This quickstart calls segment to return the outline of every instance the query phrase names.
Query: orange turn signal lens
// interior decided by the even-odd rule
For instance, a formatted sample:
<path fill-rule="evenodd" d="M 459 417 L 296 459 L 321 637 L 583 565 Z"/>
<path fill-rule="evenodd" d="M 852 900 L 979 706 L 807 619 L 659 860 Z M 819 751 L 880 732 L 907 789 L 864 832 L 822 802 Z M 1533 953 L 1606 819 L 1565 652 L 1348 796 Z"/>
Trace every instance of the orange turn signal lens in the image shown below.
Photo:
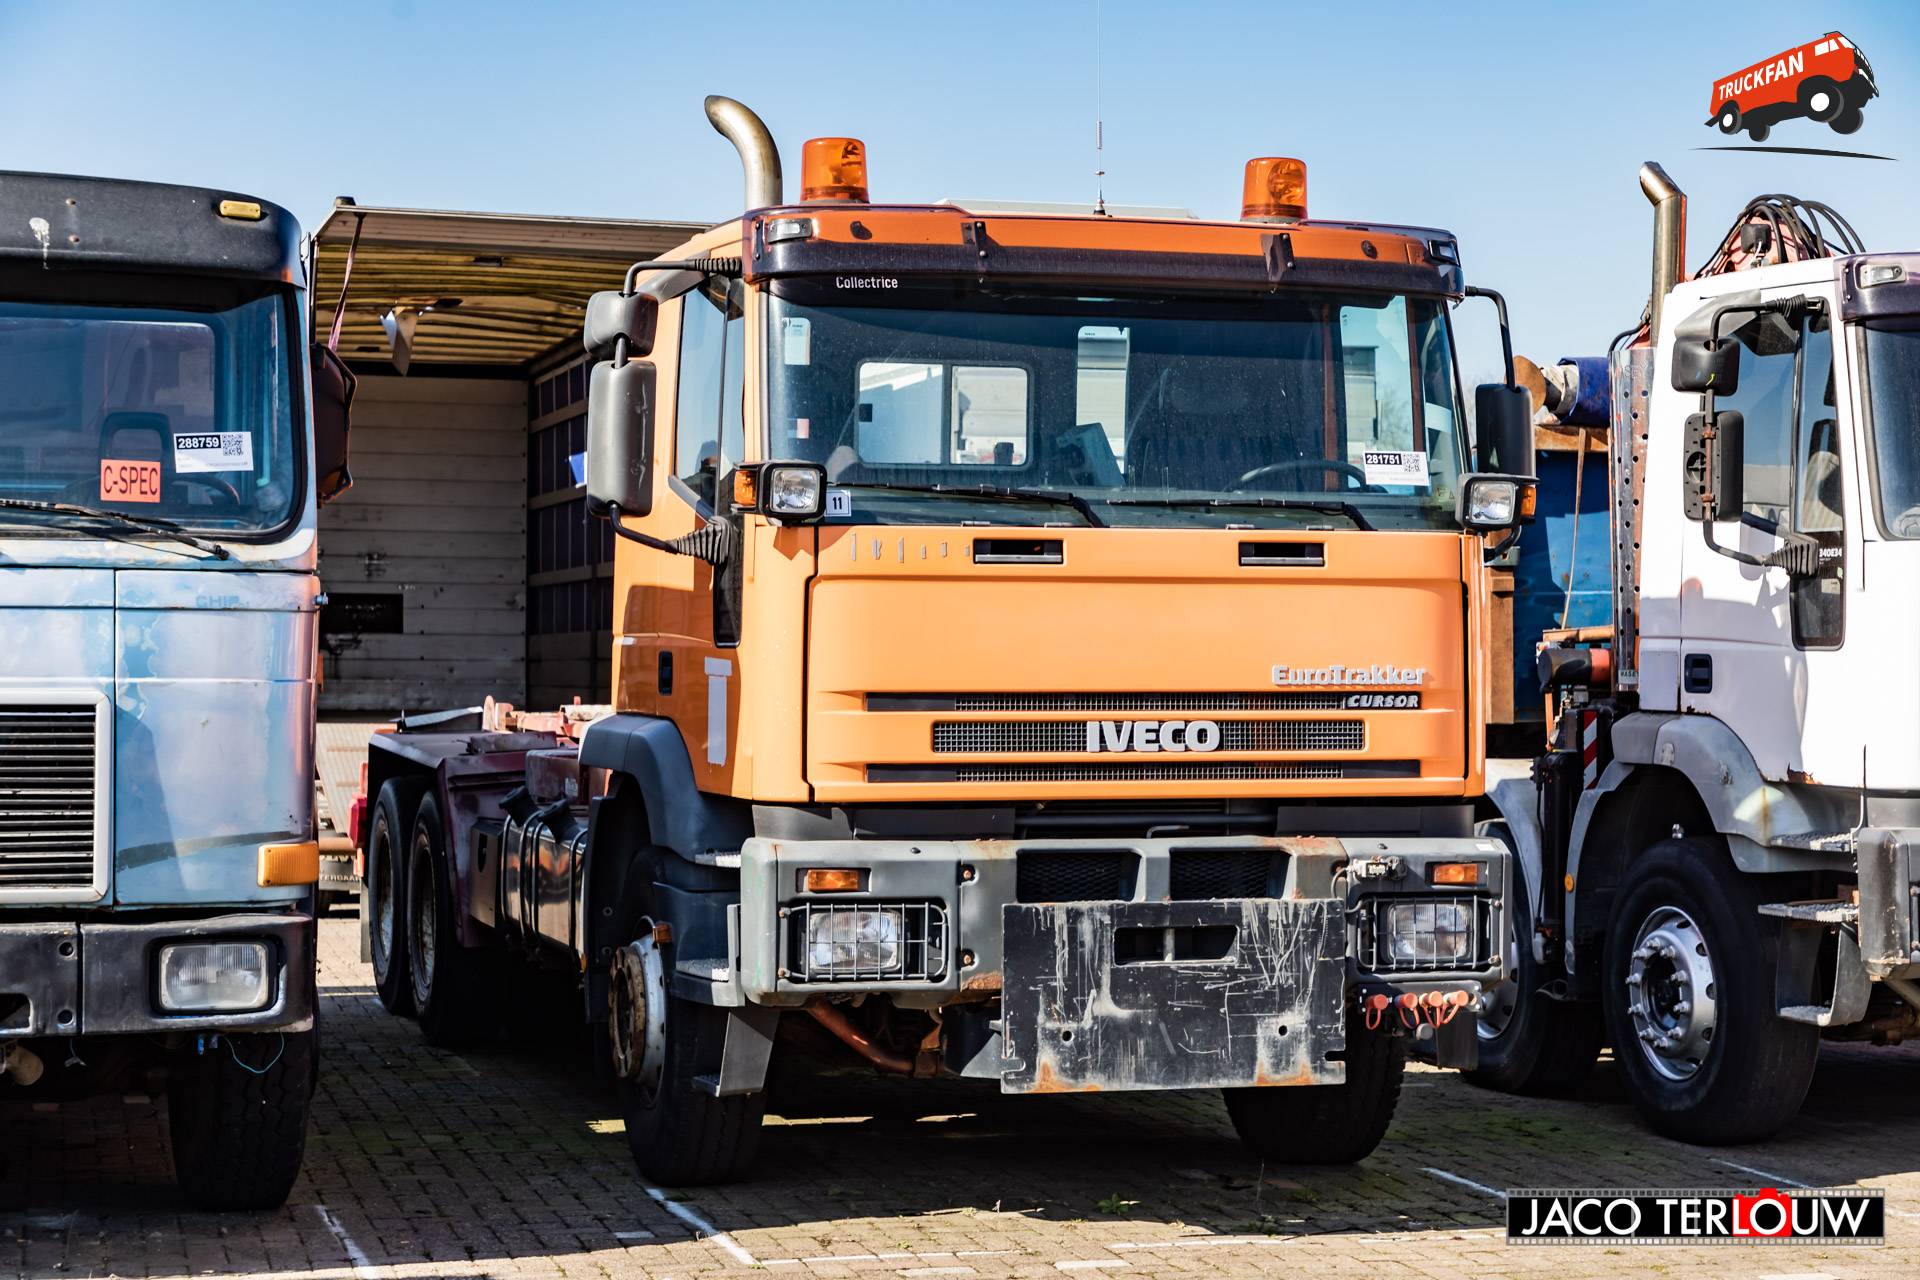
<path fill-rule="evenodd" d="M 804 876 L 804 887 L 807 892 L 821 893 L 834 892 L 857 892 L 859 888 L 859 870 L 849 869 L 808 869 Z"/>
<path fill-rule="evenodd" d="M 1520 520 L 1530 520 L 1534 518 L 1536 512 L 1537 494 L 1537 486 L 1532 483 L 1521 485 L 1519 497 L 1518 513 Z"/>
<path fill-rule="evenodd" d="M 855 138 L 832 137 L 811 139 L 804 143 L 802 154 L 802 202 L 823 201 L 847 201 L 863 203 L 869 198 L 865 145 Z"/>
<path fill-rule="evenodd" d="M 758 471 L 748 468 L 739 468 L 732 473 L 731 501 L 735 510 L 748 511 L 757 509 L 758 503 L 757 481 Z"/>
<path fill-rule="evenodd" d="M 1304 161 L 1285 157 L 1264 157 L 1251 160 L 1246 164 L 1243 191 L 1242 220 L 1302 219 L 1306 217 L 1307 197 L 1307 176 Z"/>
<path fill-rule="evenodd" d="M 1480 881 L 1481 864 L 1472 862 L 1435 864 L 1431 870 L 1431 883 L 1435 885 L 1470 886 L 1478 885 Z"/>

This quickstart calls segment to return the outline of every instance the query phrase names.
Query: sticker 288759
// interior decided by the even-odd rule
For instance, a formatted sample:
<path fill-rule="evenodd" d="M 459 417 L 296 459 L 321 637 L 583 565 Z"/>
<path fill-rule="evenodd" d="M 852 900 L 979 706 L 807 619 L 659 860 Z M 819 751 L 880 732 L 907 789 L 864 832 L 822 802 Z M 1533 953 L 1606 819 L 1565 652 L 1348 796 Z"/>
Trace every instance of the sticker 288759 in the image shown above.
<path fill-rule="evenodd" d="M 205 433 L 177 433 L 173 437 L 175 471 L 180 474 L 227 472 L 249 472 L 253 470 L 252 434 L 248 432 L 209 432 Z"/>

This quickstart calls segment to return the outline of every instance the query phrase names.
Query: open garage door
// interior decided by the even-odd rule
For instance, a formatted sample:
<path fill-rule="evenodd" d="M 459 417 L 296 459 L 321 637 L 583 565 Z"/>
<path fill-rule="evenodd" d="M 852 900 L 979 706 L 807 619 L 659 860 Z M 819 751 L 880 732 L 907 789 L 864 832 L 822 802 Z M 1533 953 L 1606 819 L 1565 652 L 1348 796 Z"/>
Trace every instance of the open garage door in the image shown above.
<path fill-rule="evenodd" d="M 353 487 L 321 512 L 323 715 L 336 719 L 388 719 L 398 714 L 476 704 L 487 695 L 522 704 L 607 697 L 606 623 L 594 607 L 612 578 L 603 535 L 589 526 L 571 458 L 583 447 L 583 394 L 578 338 L 586 300 L 593 291 L 618 286 L 628 265 L 667 250 L 701 229 L 699 224 L 374 208 L 341 201 L 314 235 L 314 333 L 324 341 L 339 319 L 337 349 L 359 376 L 352 437 Z"/>

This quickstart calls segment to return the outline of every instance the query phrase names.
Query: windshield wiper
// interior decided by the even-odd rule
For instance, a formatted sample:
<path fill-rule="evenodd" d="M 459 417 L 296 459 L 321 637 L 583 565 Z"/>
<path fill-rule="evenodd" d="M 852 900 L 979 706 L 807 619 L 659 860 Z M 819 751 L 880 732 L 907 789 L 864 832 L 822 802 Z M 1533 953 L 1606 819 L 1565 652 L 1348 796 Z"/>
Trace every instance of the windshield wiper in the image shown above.
<path fill-rule="evenodd" d="M 0 510 L 17 510 L 78 517 L 115 524 L 156 534 L 182 543 L 222 560 L 230 559 L 232 554 L 228 548 L 186 532 L 178 522 L 156 517 L 143 517 L 123 512 L 68 503 L 0 497 Z"/>
<path fill-rule="evenodd" d="M 1262 495 L 1242 497 L 1199 496 L 1191 497 L 1117 497 L 1106 500 L 1109 505 L 1155 506 L 1171 508 L 1188 507 L 1301 509 L 1341 515 L 1348 519 L 1360 530 L 1372 531 L 1375 527 L 1354 504 L 1336 499 L 1282 498 Z"/>
<path fill-rule="evenodd" d="M 1045 502 L 1069 507 L 1082 516 L 1090 526 L 1105 527 L 1105 523 L 1086 499 L 1070 492 L 1014 487 L 1002 487 L 983 485 L 974 486 L 873 482 L 854 482 L 842 484 L 834 484 L 829 487 L 990 498 L 1001 501 Z"/>

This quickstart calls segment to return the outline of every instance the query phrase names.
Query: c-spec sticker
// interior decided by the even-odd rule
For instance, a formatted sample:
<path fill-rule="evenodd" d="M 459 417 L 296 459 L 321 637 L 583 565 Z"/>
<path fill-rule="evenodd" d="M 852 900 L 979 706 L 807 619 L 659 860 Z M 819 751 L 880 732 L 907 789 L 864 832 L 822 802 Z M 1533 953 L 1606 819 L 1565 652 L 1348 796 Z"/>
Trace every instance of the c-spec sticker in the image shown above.
<path fill-rule="evenodd" d="M 1357 693 L 1347 695 L 1343 704 L 1345 710 L 1397 709 L 1418 709 L 1421 704 L 1421 695 L 1417 693 Z"/>
<path fill-rule="evenodd" d="M 222 432 L 213 433 L 174 434 L 174 469 L 179 474 L 251 472 L 254 467 L 251 432 Z"/>
<path fill-rule="evenodd" d="M 1364 483 L 1371 485 L 1410 486 L 1421 488 L 1429 488 L 1428 455 L 1423 451 L 1387 451 L 1369 450 L 1363 454 Z"/>

